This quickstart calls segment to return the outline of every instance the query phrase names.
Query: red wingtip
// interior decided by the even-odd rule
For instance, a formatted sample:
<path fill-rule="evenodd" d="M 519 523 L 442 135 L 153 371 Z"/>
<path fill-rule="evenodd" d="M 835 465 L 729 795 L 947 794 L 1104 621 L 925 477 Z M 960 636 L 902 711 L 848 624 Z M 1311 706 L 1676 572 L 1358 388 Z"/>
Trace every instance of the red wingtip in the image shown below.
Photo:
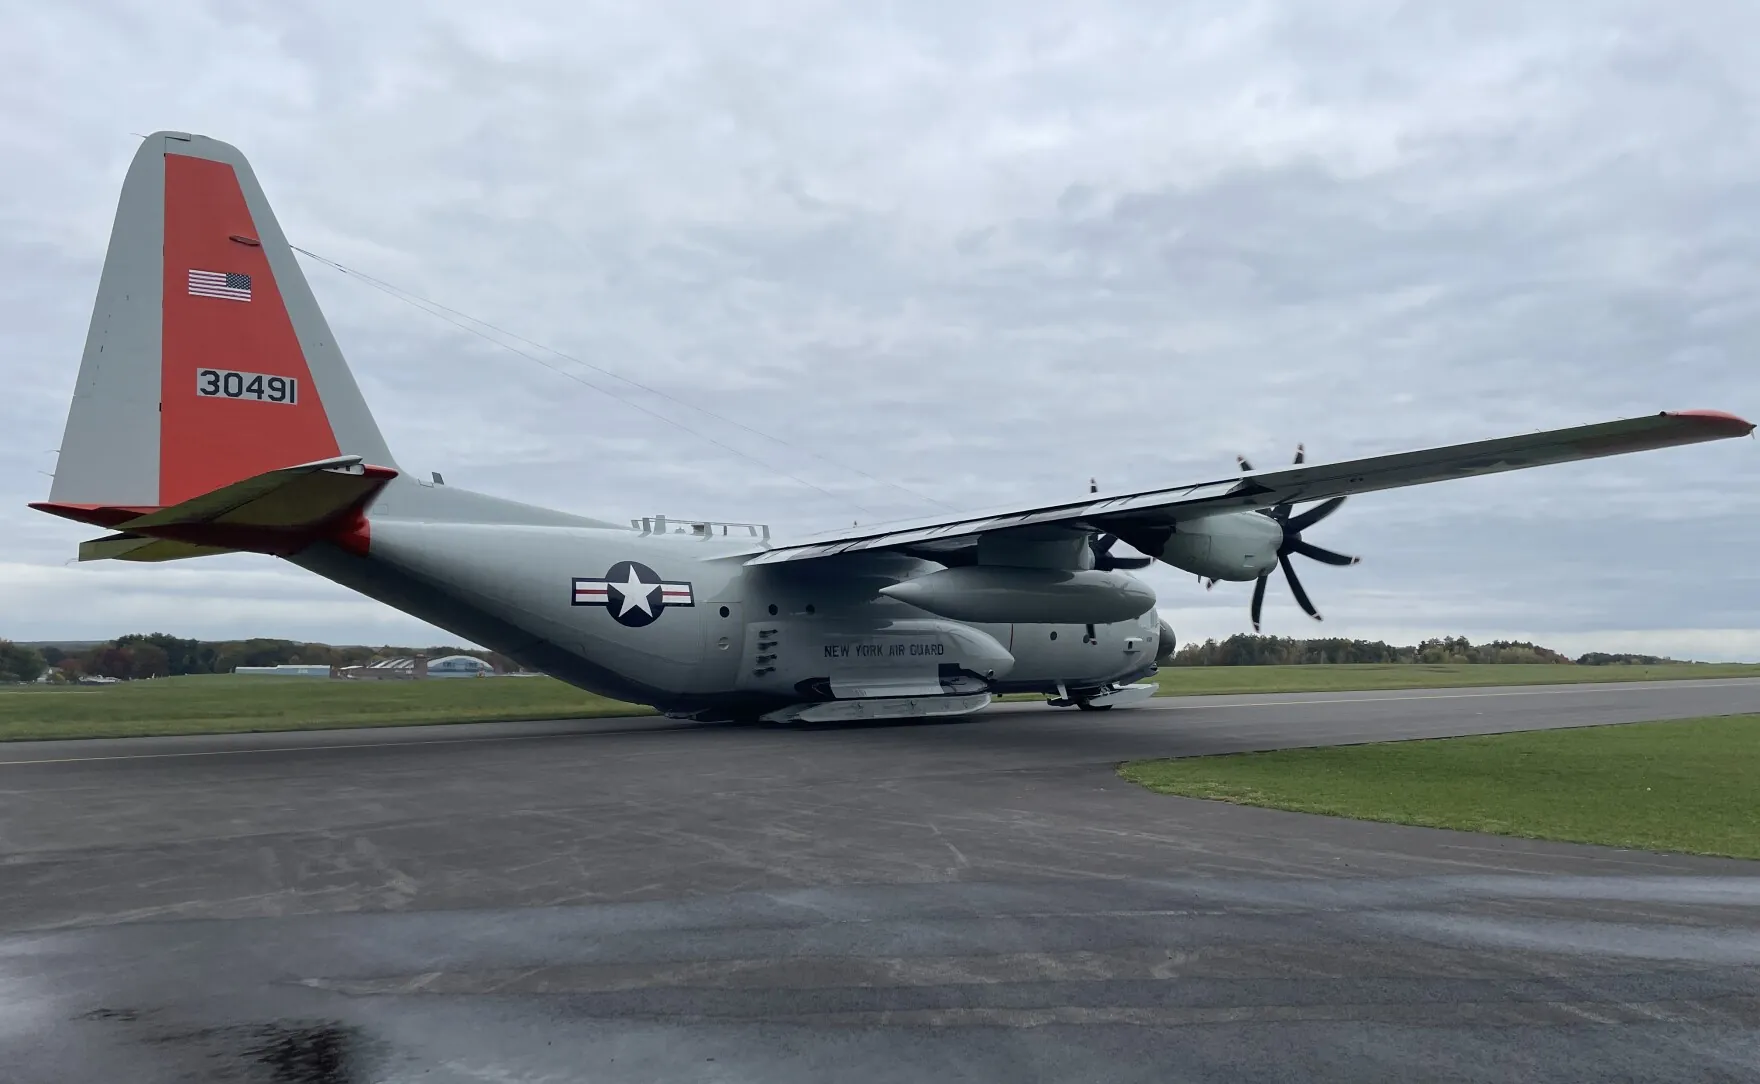
<path fill-rule="evenodd" d="M 1708 423 L 1709 427 L 1729 432 L 1732 435 L 1746 435 L 1756 428 L 1755 424 L 1728 412 L 1706 409 L 1671 411 L 1664 412 L 1666 416 L 1693 419 L 1701 422 Z"/>

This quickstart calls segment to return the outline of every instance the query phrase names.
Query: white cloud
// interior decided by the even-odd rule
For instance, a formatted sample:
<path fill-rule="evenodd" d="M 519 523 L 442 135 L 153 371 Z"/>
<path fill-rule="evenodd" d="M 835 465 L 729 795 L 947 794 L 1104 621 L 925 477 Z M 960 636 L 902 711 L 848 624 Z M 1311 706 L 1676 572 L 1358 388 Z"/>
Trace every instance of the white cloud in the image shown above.
<path fill-rule="evenodd" d="M 1760 75 L 1760 10 L 1748 5 L 1557 7 L 1500 3 L 843 5 L 303 4 L 296 7 L 117 1 L 19 7 L 0 46 L 0 102 L 22 165 L 0 175 L 0 433 L 0 632 L 26 638 L 113 634 L 139 627 L 372 639 L 406 620 L 269 562 L 64 572 L 81 531 L 22 509 L 45 492 L 132 130 L 199 129 L 247 151 L 295 242 L 776 436 L 782 444 L 642 393 L 630 398 L 765 464 L 744 459 L 316 266 L 307 270 L 401 461 L 459 484 L 616 517 L 664 512 L 769 521 L 795 531 L 918 513 L 937 501 L 971 507 L 1070 496 L 1094 474 L 1117 489 L 1226 475 L 1236 450 L 1272 463 L 1300 440 L 1325 459 L 1687 406 L 1760 412 L 1752 344 L 1760 340 L 1760 133 L 1746 118 Z M 1760 473 L 1753 445 L 1732 443 L 1359 498 L 1315 537 L 1368 558 L 1356 570 L 1302 569 L 1328 622 L 1314 627 L 1273 587 L 1272 631 L 1350 635 L 1520 630 L 1538 640 L 1674 634 L 1682 644 L 1752 643 L 1760 581 L 1747 571 Z M 1176 574 L 1159 576 L 1168 611 L 1218 634 L 1245 629 L 1246 586 L 1225 606 Z"/>

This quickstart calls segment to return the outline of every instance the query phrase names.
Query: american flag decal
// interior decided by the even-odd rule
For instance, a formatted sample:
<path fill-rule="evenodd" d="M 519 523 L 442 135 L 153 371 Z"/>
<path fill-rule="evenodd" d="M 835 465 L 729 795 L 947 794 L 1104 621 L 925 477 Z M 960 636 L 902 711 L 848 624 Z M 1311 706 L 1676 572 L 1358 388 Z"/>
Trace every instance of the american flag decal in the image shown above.
<path fill-rule="evenodd" d="M 188 271 L 188 293 L 192 295 L 247 302 L 251 301 L 252 289 L 251 275 L 192 269 Z"/>

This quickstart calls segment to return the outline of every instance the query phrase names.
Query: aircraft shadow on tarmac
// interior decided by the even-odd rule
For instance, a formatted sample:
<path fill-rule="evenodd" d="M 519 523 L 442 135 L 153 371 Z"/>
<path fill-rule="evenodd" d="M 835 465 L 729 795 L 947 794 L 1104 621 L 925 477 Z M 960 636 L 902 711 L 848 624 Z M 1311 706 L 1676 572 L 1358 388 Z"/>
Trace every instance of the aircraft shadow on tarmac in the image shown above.
<path fill-rule="evenodd" d="M 934 716 L 832 721 L 809 723 L 760 723 L 755 725 L 767 730 L 815 733 L 934 727 L 964 726 L 986 721 L 979 715 Z"/>
<path fill-rule="evenodd" d="M 977 716 L 944 716 L 831 721 L 810 723 L 773 722 L 749 719 L 711 720 L 673 720 L 646 726 L 642 725 L 584 729 L 572 736 L 591 737 L 642 734 L 725 732 L 824 733 L 886 729 L 903 729 L 973 724 L 984 720 Z"/>

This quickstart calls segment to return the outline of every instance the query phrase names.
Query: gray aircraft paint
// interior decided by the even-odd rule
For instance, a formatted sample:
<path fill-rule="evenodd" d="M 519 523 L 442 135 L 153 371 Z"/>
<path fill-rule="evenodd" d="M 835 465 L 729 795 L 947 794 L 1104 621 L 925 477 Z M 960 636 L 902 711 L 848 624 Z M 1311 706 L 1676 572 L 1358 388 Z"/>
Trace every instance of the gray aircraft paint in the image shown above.
<path fill-rule="evenodd" d="M 368 507 L 367 542 L 315 541 L 289 558 L 301 567 L 588 690 L 681 712 L 753 713 L 821 699 L 892 697 L 892 705 L 941 697 L 947 704 L 981 703 L 987 692 L 1054 691 L 1080 699 L 1151 672 L 1173 637 L 1155 615 L 1153 592 L 1127 575 L 1095 572 L 1089 538 L 1104 531 L 1171 563 L 1226 560 L 1235 576 L 1263 567 L 1282 529 L 1252 510 L 1275 504 L 1745 434 L 1753 427 L 1729 415 L 1658 416 L 1338 464 L 1311 465 L 1220 481 L 1054 506 L 834 533 L 803 544 L 655 533 L 400 476 L 391 479 Z M 144 141 L 125 179 L 51 498 L 67 504 L 158 504 L 166 152 L 200 157 L 232 166 L 341 454 L 395 469 L 395 464 L 247 161 L 230 145 L 180 133 L 158 133 Z M 975 565 L 929 584 L 944 611 L 1013 617 L 1016 607 L 998 596 L 998 583 L 1044 584 L 1044 573 L 1080 572 L 1083 590 L 1046 595 L 1045 615 L 1138 613 L 1125 621 L 1059 624 L 1024 620 L 961 621 L 935 615 L 882 593 L 893 585 Z M 1111 581 L 1129 601 L 1085 611 L 1080 595 Z M 989 597 L 964 608 L 938 585 L 969 580 Z M 1203 539 L 1169 545 L 1183 531 Z"/>
<path fill-rule="evenodd" d="M 1127 621 L 1153 609 L 1156 599 L 1151 589 L 1126 573 L 1062 568 L 979 565 L 939 570 L 882 588 L 881 594 L 956 621 L 1005 622 L 1035 619 L 1071 623 Z"/>
<path fill-rule="evenodd" d="M 150 507 L 159 503 L 160 427 L 160 368 L 158 361 L 162 331 L 164 171 L 162 161 L 165 136 L 149 136 L 132 160 L 122 190 L 51 487 L 50 501 Z"/>
<path fill-rule="evenodd" d="M 603 695 L 685 710 L 726 703 L 777 704 L 805 699 L 798 686 L 817 681 L 913 696 L 935 681 L 939 664 L 955 665 L 992 681 L 996 690 L 1050 690 L 1059 683 L 1094 688 L 1140 673 L 1152 665 L 1159 631 L 1152 611 L 1128 622 L 1096 626 L 1091 640 L 1084 625 L 969 625 L 940 618 L 876 594 L 899 576 L 939 566 L 906 559 L 784 577 L 743 564 L 756 548 L 749 544 L 613 528 L 399 519 L 373 516 L 371 557 L 357 557 L 325 544 L 293 557 L 294 563 L 448 630 Z M 606 608 L 576 606 L 570 593 L 573 579 L 599 577 L 622 561 L 638 561 L 666 580 L 692 585 L 692 606 L 666 606 L 652 624 L 632 629 L 616 623 Z M 826 647 L 890 642 L 906 648 L 898 654 L 827 656 Z M 934 656 L 912 655 L 908 648 L 932 641 L 944 649 Z"/>
<path fill-rule="evenodd" d="M 1218 580 L 1250 581 L 1276 567 L 1278 549 L 1283 540 L 1283 529 L 1269 517 L 1253 514 L 1232 513 L 1198 518 L 1178 523 L 1159 547 L 1143 539 L 1158 559 L 1199 575 Z"/>

